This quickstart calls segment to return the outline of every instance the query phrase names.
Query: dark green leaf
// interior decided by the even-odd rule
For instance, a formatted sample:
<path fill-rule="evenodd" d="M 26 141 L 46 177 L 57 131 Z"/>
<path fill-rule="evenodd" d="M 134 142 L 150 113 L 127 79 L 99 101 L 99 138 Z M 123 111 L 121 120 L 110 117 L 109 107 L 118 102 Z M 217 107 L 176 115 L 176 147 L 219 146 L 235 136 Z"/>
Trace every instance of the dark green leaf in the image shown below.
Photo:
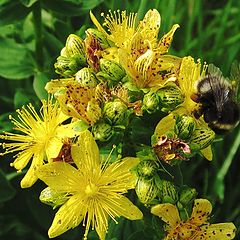
<path fill-rule="evenodd" d="M 15 109 L 19 108 L 23 107 L 22 106 L 34 101 L 35 100 L 33 94 L 29 93 L 30 92 L 25 89 L 17 89 L 15 94 L 14 97 L 14 105 Z"/>
<path fill-rule="evenodd" d="M 24 6 L 17 0 L 13 1 L 10 0 L 4 3 L 5 4 L 0 5 L 0 17 L 1 21 L 0 22 L 0 26 L 13 23 L 14 22 L 23 19 L 30 11 L 31 10 Z"/>
<path fill-rule="evenodd" d="M 0 203 L 3 202 L 7 201 L 11 199 L 15 196 L 15 190 L 10 183 L 6 178 L 3 171 L 1 169 L 0 172 Z"/>
<path fill-rule="evenodd" d="M 34 3 L 38 1 L 39 0 L 20 0 L 21 2 L 24 6 L 29 7 L 33 5 Z"/>
<path fill-rule="evenodd" d="M 30 54 L 29 50 L 22 45 L 15 42 L 11 39 L 6 39 L 0 38 L 0 76 L 4 77 L 8 79 L 21 79 L 26 78 L 34 74 L 34 69 L 33 60 Z"/>
<path fill-rule="evenodd" d="M 51 79 L 44 73 L 39 72 L 35 74 L 33 83 L 33 87 L 35 92 L 39 99 L 47 99 L 47 95 L 48 96 L 46 89 L 45 91 L 45 87 L 46 83 Z"/>
<path fill-rule="evenodd" d="M 43 5 L 46 10 L 51 10 L 57 13 L 61 14 L 65 16 L 78 16 L 82 14 L 82 2 L 79 2 L 79 1 L 76 3 L 66 0 L 60 0 L 62 1 L 56 0 L 50 0 L 52 1 L 47 0 L 43 0 Z"/>
<path fill-rule="evenodd" d="M 83 10 L 88 11 L 94 8 L 103 2 L 105 1 L 101 0 L 89 0 L 87 1 L 83 1 L 82 11 Z"/>

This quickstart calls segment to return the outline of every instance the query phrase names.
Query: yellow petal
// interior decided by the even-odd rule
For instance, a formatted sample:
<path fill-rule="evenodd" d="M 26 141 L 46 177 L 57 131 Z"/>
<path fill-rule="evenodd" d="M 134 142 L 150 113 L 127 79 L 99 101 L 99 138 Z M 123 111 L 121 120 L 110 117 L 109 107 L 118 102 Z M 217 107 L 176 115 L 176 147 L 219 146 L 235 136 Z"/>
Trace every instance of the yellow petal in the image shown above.
<path fill-rule="evenodd" d="M 32 157 L 34 153 L 33 154 L 32 148 L 28 148 L 30 149 L 26 149 L 25 151 L 21 151 L 17 156 L 17 157 L 13 163 L 11 163 L 11 166 L 15 168 L 17 170 L 21 170 L 26 167 L 26 166 Z"/>
<path fill-rule="evenodd" d="M 98 103 L 96 99 L 91 99 L 88 103 L 86 115 L 87 115 L 88 119 L 92 119 L 90 120 L 95 123 L 96 122 L 101 118 L 102 113 L 101 108 Z"/>
<path fill-rule="evenodd" d="M 200 150 L 202 154 L 207 160 L 212 161 L 213 157 L 212 148 L 210 144 L 209 146 L 201 150 Z"/>
<path fill-rule="evenodd" d="M 52 238 L 56 237 L 60 235 L 68 230 L 72 228 L 74 228 L 80 224 L 86 214 L 86 210 L 85 199 L 81 196 L 79 195 L 80 194 L 72 196 L 63 206 L 62 205 L 56 214 L 52 224 L 48 232 L 49 237 Z"/>
<path fill-rule="evenodd" d="M 44 152 L 42 151 L 41 153 L 34 156 L 30 167 L 24 177 L 21 181 L 21 186 L 22 188 L 26 188 L 30 187 L 37 181 L 38 177 L 36 173 L 36 172 L 41 165 L 42 167 L 43 161 L 43 156 Z"/>
<path fill-rule="evenodd" d="M 96 213 L 95 218 L 96 216 L 96 222 L 95 229 L 101 240 L 104 239 L 105 239 L 105 237 L 108 227 L 108 214 L 100 205 L 100 207 L 96 209 Z"/>
<path fill-rule="evenodd" d="M 46 164 L 38 169 L 37 174 L 38 178 L 45 182 L 48 186 L 54 190 L 62 192 L 71 193 L 75 191 L 80 191 L 81 189 L 81 184 L 82 180 L 81 173 L 76 169 L 69 164 L 64 162 L 54 162 Z"/>
<path fill-rule="evenodd" d="M 212 211 L 212 206 L 210 202 L 206 199 L 196 199 L 194 202 L 194 204 L 190 220 L 192 222 L 198 226 L 199 226 L 207 222 L 208 218 Z"/>
<path fill-rule="evenodd" d="M 56 158 L 58 155 L 63 145 L 62 139 L 55 137 L 53 138 L 49 141 L 47 146 L 46 149 L 46 153 L 48 161 L 50 161 L 51 158 Z"/>
<path fill-rule="evenodd" d="M 72 146 L 71 151 L 72 157 L 75 163 L 81 171 L 81 169 L 83 165 L 89 169 L 94 169 L 99 167 L 100 163 L 100 159 L 99 150 L 97 145 L 91 133 L 87 130 L 80 133 L 78 138 L 78 142 L 74 145 Z"/>
<path fill-rule="evenodd" d="M 102 200 L 105 206 L 105 208 L 109 210 L 109 211 L 113 211 L 112 215 L 115 216 L 119 217 L 122 216 L 130 220 L 135 220 L 142 219 L 143 217 L 143 215 L 141 211 L 126 197 L 122 195 L 117 194 L 114 196 L 103 199 Z"/>
<path fill-rule="evenodd" d="M 122 187 L 124 188 L 122 189 L 130 189 L 135 187 L 136 179 L 136 178 L 135 174 L 131 173 L 130 170 L 139 163 L 139 159 L 137 158 L 131 157 L 127 157 L 125 158 L 120 160 L 113 163 L 107 167 L 103 173 L 101 180 L 101 184 L 103 185 L 107 185 L 111 184 L 111 186 L 112 192 L 115 186 L 117 190 L 118 188 L 118 192 L 121 192 Z M 119 186 L 120 185 L 122 186 L 120 189 Z"/>
<path fill-rule="evenodd" d="M 90 13 L 90 17 L 93 23 L 97 28 L 99 31 L 103 33 L 107 36 L 108 36 L 107 32 L 106 32 L 96 18 L 92 12 L 91 10 Z"/>
<path fill-rule="evenodd" d="M 172 129 L 173 129 L 175 125 L 175 121 L 174 116 L 175 115 L 171 114 L 168 115 L 162 119 L 160 121 L 157 125 L 155 131 L 156 137 L 162 137 L 160 136 L 167 134 L 165 133 Z"/>
<path fill-rule="evenodd" d="M 78 133 L 75 129 L 79 123 L 79 121 L 74 121 L 74 122 L 64 125 L 59 126 L 57 129 L 57 135 L 59 138 L 70 137 L 68 138 L 73 138 L 73 137 L 78 135 Z"/>
<path fill-rule="evenodd" d="M 181 221 L 180 218 L 177 207 L 174 205 L 169 203 L 165 203 L 163 204 L 159 204 L 151 208 L 151 213 L 159 217 L 166 223 L 172 227 L 174 227 Z"/>
<path fill-rule="evenodd" d="M 208 225 L 201 227 L 201 230 L 203 230 L 203 233 L 194 240 L 197 240 L 207 239 L 216 240 L 227 240 L 234 239 L 236 232 L 236 228 L 234 224 L 232 223 L 220 223 L 218 224 L 214 224 Z"/>
<path fill-rule="evenodd" d="M 151 43 L 155 43 L 157 39 L 160 27 L 161 19 L 161 17 L 159 13 L 156 9 L 150 9 L 145 15 L 143 20 L 141 21 L 140 21 L 137 31 L 140 31 L 141 33 L 144 37 L 144 39 L 150 41 Z"/>
<path fill-rule="evenodd" d="M 163 54 L 167 53 L 170 46 L 173 39 L 173 36 L 175 32 L 180 26 L 178 24 L 174 24 L 171 30 L 163 36 L 160 40 L 158 45 L 158 49 L 159 53 Z"/>

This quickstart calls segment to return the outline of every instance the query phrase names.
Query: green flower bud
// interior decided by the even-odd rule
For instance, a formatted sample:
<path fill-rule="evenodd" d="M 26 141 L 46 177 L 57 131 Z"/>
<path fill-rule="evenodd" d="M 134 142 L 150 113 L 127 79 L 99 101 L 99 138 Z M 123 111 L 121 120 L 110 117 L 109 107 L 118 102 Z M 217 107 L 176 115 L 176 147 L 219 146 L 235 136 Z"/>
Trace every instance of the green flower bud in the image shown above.
<path fill-rule="evenodd" d="M 195 198 L 196 198 L 197 194 L 197 192 L 195 188 L 186 187 L 182 189 L 180 193 L 179 201 L 183 206 L 187 206 L 192 203 Z"/>
<path fill-rule="evenodd" d="M 213 141 L 215 137 L 215 135 L 214 131 L 209 128 L 205 127 L 207 128 L 201 128 L 195 129 L 195 130 L 192 135 L 190 139 L 190 144 L 194 145 L 192 146 L 199 150 L 203 149 L 209 146 Z"/>
<path fill-rule="evenodd" d="M 64 193 L 60 193 L 55 191 L 49 187 L 46 187 L 40 194 L 40 198 L 39 196 L 40 201 L 53 207 L 54 209 L 59 206 L 64 204 L 69 198 L 68 194 Z"/>
<path fill-rule="evenodd" d="M 135 188 L 136 193 L 140 201 L 145 204 L 149 204 L 152 200 L 153 201 L 156 196 L 157 196 L 158 190 L 157 186 L 155 184 L 154 180 L 152 180 L 148 181 L 143 178 L 139 178 L 137 182 L 137 184 Z"/>
<path fill-rule="evenodd" d="M 60 56 L 57 58 L 57 62 L 54 65 L 56 73 L 57 73 L 65 77 L 70 77 L 74 75 L 78 70 L 83 67 L 85 63 L 85 59 L 81 56 L 75 55 L 71 57 Z"/>
<path fill-rule="evenodd" d="M 99 41 L 100 45 L 103 48 L 101 49 L 105 49 L 112 46 L 111 45 L 111 44 L 106 37 L 106 35 L 98 30 L 96 29 L 90 28 L 86 30 L 87 34 L 91 34 L 93 37 Z"/>
<path fill-rule="evenodd" d="M 80 55 L 85 56 L 85 48 L 83 40 L 81 38 L 74 34 L 70 34 L 67 39 L 66 43 L 66 47 L 67 53 L 69 56 Z"/>
<path fill-rule="evenodd" d="M 65 57 L 69 57 L 69 55 L 66 48 L 65 46 L 64 49 L 63 47 L 60 53 L 60 56 Z"/>
<path fill-rule="evenodd" d="M 128 121 L 128 109 L 126 105 L 121 101 L 119 100 L 114 100 L 116 101 L 106 103 L 104 107 L 104 117 L 113 125 L 126 125 Z"/>
<path fill-rule="evenodd" d="M 160 104 L 162 107 L 162 111 L 170 111 L 174 109 L 184 101 L 184 98 L 180 89 L 174 84 L 170 84 L 158 90 L 157 93 L 160 99 Z"/>
<path fill-rule="evenodd" d="M 92 69 L 86 67 L 84 68 L 83 68 L 76 73 L 75 78 L 78 83 L 83 87 L 93 87 L 97 86 L 97 79 Z"/>
<path fill-rule="evenodd" d="M 165 203 L 170 203 L 175 204 L 177 202 L 178 198 L 178 194 L 177 190 L 175 186 L 172 182 L 166 180 L 162 180 L 158 178 L 156 178 L 156 183 L 159 190 L 159 195 L 162 199 L 162 202 Z"/>
<path fill-rule="evenodd" d="M 176 135 L 177 133 L 178 138 L 185 140 L 190 138 L 192 134 L 195 129 L 195 123 L 194 119 L 190 116 L 184 115 L 180 116 L 178 115 L 176 119 L 175 130 L 174 128 Z"/>
<path fill-rule="evenodd" d="M 103 142 L 106 141 L 107 141 L 111 138 L 113 134 L 113 130 L 111 126 L 109 124 L 102 122 L 101 123 L 97 123 L 93 126 L 92 131 L 95 139 Z"/>
<path fill-rule="evenodd" d="M 149 113 L 151 114 L 152 113 L 157 112 L 155 111 L 159 110 L 159 97 L 157 93 L 156 95 L 156 92 L 151 91 L 149 92 L 145 95 L 144 94 L 143 103 L 143 110 L 145 110 Z"/>
<path fill-rule="evenodd" d="M 100 61 L 100 67 L 101 71 L 98 75 L 101 77 L 103 77 L 108 80 L 115 82 L 117 82 L 121 80 L 126 74 L 124 69 L 123 68 L 120 64 L 116 62 L 111 60 L 107 60 L 103 58 L 101 58 Z"/>
<path fill-rule="evenodd" d="M 146 180 L 154 179 L 153 178 L 153 177 L 155 174 L 158 168 L 158 165 L 156 161 L 152 160 L 142 160 L 137 166 L 136 171 L 137 175 L 142 178 Z"/>

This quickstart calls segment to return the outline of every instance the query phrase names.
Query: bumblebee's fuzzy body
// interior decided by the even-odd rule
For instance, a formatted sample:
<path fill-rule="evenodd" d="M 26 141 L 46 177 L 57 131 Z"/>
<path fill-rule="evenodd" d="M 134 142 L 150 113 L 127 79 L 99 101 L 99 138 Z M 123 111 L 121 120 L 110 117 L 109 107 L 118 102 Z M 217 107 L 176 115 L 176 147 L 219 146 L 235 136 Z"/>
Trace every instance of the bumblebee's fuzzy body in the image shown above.
<path fill-rule="evenodd" d="M 240 117 L 240 110 L 239 103 L 236 101 L 235 96 L 236 94 L 229 81 L 223 77 L 219 69 L 211 65 L 209 72 L 206 77 L 198 81 L 196 86 L 197 92 L 194 101 L 201 103 L 201 108 L 195 113 L 199 118 L 203 113 L 204 120 L 209 126 L 213 130 L 218 134 L 223 134 L 236 127 L 239 121 Z"/>

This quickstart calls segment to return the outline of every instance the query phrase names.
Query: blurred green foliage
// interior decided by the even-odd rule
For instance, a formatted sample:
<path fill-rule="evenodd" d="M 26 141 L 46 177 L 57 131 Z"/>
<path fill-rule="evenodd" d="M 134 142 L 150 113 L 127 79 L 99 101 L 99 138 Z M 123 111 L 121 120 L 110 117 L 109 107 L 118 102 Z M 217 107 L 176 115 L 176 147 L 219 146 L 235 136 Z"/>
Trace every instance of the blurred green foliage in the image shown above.
<path fill-rule="evenodd" d="M 211 62 L 220 67 L 224 74 L 228 76 L 231 63 L 235 59 L 240 60 L 240 2 L 236 0 L 223 1 L 191 0 L 173 0 L 137 1 L 125 0 L 120 1 L 106 0 L 0 0 L 0 131 L 11 131 L 11 125 L 8 119 L 8 115 L 13 113 L 16 109 L 29 102 L 39 106 L 39 98 L 46 98 L 47 94 L 44 88 L 47 81 L 58 76 L 54 72 L 53 65 L 69 33 L 75 33 L 84 38 L 85 30 L 92 25 L 88 14 L 91 9 L 101 22 L 100 13 L 118 9 L 125 9 L 129 12 L 138 12 L 140 20 L 149 8 L 156 8 L 161 13 L 162 21 L 160 34 L 167 32 L 174 23 L 179 23 L 181 28 L 176 31 L 171 51 L 174 55 L 181 56 L 190 55 L 196 58 L 200 58 L 207 63 Z M 240 139 L 240 128 L 238 127 L 221 141 L 214 143 L 214 159 L 211 163 L 200 158 L 196 158 L 182 164 L 181 166 L 184 177 L 182 181 L 196 188 L 200 197 L 206 197 L 214 203 L 214 215 L 212 220 L 216 222 L 233 221 L 236 226 L 240 226 L 240 192 L 238 188 L 240 177 L 238 170 L 240 153 L 239 149 Z M 42 183 L 35 184 L 33 188 L 25 190 L 20 189 L 19 184 L 22 173 L 16 173 L 9 165 L 13 157 L 9 155 L 1 158 L 0 169 L 0 239 L 37 240 L 48 239 L 47 232 L 53 218 L 54 213 L 50 207 L 43 204 L 38 200 L 39 194 L 43 187 Z M 158 221 L 156 218 L 152 223 L 135 223 L 124 220 L 120 220 L 119 224 L 109 229 L 108 239 L 143 239 L 160 239 L 153 237 L 158 231 Z M 79 227 L 55 239 L 80 239 L 83 230 Z M 96 239 L 94 233 L 89 239 Z"/>

